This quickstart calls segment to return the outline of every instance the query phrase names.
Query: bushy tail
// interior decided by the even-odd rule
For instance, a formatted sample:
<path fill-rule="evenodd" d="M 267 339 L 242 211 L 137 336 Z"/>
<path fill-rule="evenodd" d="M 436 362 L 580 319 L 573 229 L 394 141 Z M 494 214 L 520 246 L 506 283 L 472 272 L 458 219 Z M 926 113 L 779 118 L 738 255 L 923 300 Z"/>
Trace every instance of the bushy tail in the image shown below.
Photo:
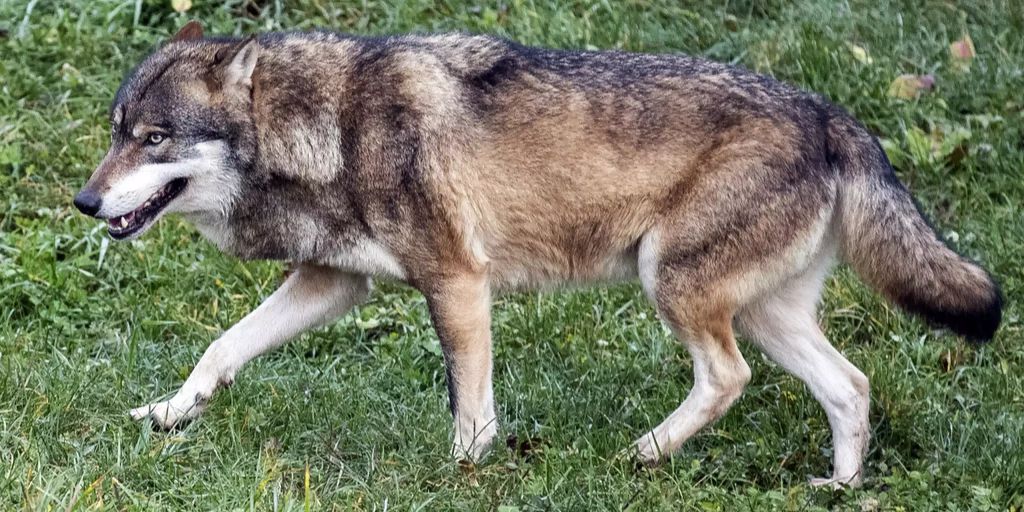
<path fill-rule="evenodd" d="M 933 323 L 946 327 L 972 341 L 989 341 L 1001 322 L 1002 299 L 997 285 L 984 269 L 953 251 L 942 241 L 921 212 L 906 188 L 899 182 L 879 144 L 864 128 L 846 114 L 838 111 L 830 120 L 828 134 L 830 158 L 839 170 L 842 184 L 840 188 L 841 246 L 843 257 L 867 283 L 897 304 Z"/>

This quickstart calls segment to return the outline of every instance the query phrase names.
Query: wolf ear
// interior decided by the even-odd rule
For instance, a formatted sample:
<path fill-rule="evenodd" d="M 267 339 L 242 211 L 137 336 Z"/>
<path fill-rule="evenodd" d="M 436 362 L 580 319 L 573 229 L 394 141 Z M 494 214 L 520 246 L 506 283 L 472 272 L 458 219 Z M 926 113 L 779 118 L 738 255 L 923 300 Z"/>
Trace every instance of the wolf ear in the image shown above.
<path fill-rule="evenodd" d="M 228 53 L 233 52 L 233 55 L 226 56 L 224 60 L 228 61 L 223 70 L 223 86 L 225 89 L 241 87 L 246 88 L 251 87 L 251 78 L 257 62 L 261 48 L 255 37 L 250 38 L 232 48 Z"/>
<path fill-rule="evenodd" d="M 192 20 L 187 23 L 171 38 L 169 42 L 176 42 L 196 40 L 203 38 L 203 28 L 200 22 L 196 20 Z"/>

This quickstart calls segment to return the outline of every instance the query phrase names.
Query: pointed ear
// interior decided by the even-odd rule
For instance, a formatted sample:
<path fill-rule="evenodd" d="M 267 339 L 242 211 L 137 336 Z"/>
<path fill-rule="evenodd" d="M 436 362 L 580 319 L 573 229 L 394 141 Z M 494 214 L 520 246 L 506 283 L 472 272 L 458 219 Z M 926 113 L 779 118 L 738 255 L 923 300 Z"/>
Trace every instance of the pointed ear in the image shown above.
<path fill-rule="evenodd" d="M 251 78 L 257 62 L 261 49 L 259 44 L 255 37 L 250 37 L 249 39 L 235 46 L 232 50 L 234 54 L 226 59 L 230 59 L 223 72 L 223 85 L 225 89 L 236 87 L 251 87 Z"/>
<path fill-rule="evenodd" d="M 169 42 L 177 42 L 201 39 L 203 36 L 203 29 L 201 23 L 196 20 L 192 20 L 187 23 L 171 38 Z"/>

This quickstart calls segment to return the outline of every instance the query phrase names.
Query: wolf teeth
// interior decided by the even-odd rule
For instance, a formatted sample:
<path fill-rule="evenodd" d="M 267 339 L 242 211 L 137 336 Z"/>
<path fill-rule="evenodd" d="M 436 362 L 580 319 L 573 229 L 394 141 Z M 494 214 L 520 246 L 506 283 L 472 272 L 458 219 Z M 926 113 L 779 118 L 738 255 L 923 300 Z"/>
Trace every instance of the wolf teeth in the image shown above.
<path fill-rule="evenodd" d="M 126 218 L 124 217 L 122 217 L 120 223 L 122 228 L 126 228 L 128 226 L 128 222 Z"/>

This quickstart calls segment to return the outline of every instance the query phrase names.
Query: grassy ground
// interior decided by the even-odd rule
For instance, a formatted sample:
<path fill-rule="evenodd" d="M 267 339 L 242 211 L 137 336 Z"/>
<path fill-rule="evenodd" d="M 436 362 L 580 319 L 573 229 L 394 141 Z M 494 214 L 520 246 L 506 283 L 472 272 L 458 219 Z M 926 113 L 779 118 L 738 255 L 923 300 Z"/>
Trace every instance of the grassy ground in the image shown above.
<path fill-rule="evenodd" d="M 997 510 L 1024 506 L 1024 343 L 1018 298 L 1024 290 L 1024 113 L 1024 10 L 1016 0 L 964 2 L 914 1 L 739 0 L 678 6 L 673 0 L 590 1 L 510 0 L 499 5 L 465 4 L 461 1 L 329 2 L 200 1 L 186 14 L 176 14 L 166 1 L 0 1 L 0 451 L 0 509 L 120 509 L 593 510 L 882 509 Z M 515 448 L 498 447 L 486 462 L 467 473 L 447 460 L 449 429 L 440 352 L 421 297 L 400 285 L 385 285 L 351 316 L 247 367 L 232 389 L 217 395 L 205 417 L 176 433 L 160 433 L 130 421 L 124 411 L 176 390 L 209 341 L 255 306 L 280 280 L 280 266 L 267 263 L 243 264 L 220 254 L 180 220 L 168 219 L 138 242 L 109 245 L 102 226 L 73 212 L 69 201 L 107 148 L 106 109 L 122 74 L 188 17 L 200 17 L 212 32 L 235 33 L 320 26 L 361 33 L 460 29 L 504 34 L 534 45 L 687 52 L 749 66 L 820 92 L 850 109 L 884 140 L 901 175 L 955 246 L 986 264 L 1002 282 L 1008 301 L 1005 325 L 993 344 L 970 348 L 895 311 L 843 270 L 830 282 L 822 316 L 831 338 L 873 380 L 872 441 L 864 489 L 834 493 L 810 489 L 805 479 L 828 472 L 831 450 L 826 418 L 802 385 L 744 345 L 755 376 L 746 394 L 723 420 L 695 438 L 665 467 L 637 473 L 611 456 L 679 404 L 692 383 L 690 359 L 663 329 L 636 287 L 500 298 L 495 307 L 496 390 L 504 432 Z M 888 97 L 889 82 L 902 73 L 935 75 L 936 88 L 913 101 Z M 948 45 L 965 34 L 972 36 L 978 55 L 966 73 L 950 65 Z"/>

